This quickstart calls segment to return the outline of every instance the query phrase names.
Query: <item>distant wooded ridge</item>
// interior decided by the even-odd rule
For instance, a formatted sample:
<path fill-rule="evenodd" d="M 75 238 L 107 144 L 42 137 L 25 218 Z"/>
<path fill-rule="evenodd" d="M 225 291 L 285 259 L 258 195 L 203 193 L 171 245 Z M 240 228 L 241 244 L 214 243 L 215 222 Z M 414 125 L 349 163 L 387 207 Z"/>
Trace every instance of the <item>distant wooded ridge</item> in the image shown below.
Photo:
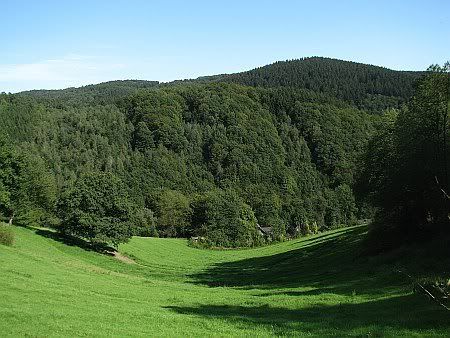
<path fill-rule="evenodd" d="M 387 107 L 398 106 L 405 102 L 413 93 L 415 81 L 425 72 L 417 71 L 402 71 L 392 70 L 384 67 L 336 59 L 320 57 L 309 57 L 277 62 L 247 71 L 236 73 L 204 76 L 193 79 L 177 80 L 165 83 L 156 81 L 140 80 L 118 80 L 95 84 L 58 90 L 33 90 L 21 92 L 20 94 L 40 98 L 70 100 L 72 96 L 83 93 L 88 96 L 90 100 L 108 101 L 108 97 L 123 97 L 139 89 L 177 85 L 183 83 L 197 83 L 226 82 L 257 87 L 287 87 L 304 89 L 326 94 L 343 100 L 350 101 L 359 107 L 374 112 Z"/>

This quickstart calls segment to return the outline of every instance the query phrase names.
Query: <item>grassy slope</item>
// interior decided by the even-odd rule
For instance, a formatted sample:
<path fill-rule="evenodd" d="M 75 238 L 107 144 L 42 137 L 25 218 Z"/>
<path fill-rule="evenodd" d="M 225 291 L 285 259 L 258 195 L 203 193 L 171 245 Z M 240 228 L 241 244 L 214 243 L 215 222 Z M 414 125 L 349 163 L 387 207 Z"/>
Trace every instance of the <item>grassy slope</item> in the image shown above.
<path fill-rule="evenodd" d="M 42 231 L 40 236 L 30 229 L 16 228 L 16 244 L 12 247 L 0 246 L 0 336 L 178 336 L 230 336 L 309 335 L 325 336 L 364 335 L 396 336 L 433 335 L 449 336 L 450 332 L 450 314 L 420 296 L 412 295 L 409 283 L 400 275 L 393 273 L 389 260 L 370 260 L 357 258 L 358 246 L 365 229 L 357 228 L 329 233 L 257 249 L 229 251 L 212 251 L 189 248 L 184 240 L 135 238 L 128 244 L 122 246 L 121 251 L 133 257 L 139 264 L 125 264 L 113 258 L 61 243 Z"/>

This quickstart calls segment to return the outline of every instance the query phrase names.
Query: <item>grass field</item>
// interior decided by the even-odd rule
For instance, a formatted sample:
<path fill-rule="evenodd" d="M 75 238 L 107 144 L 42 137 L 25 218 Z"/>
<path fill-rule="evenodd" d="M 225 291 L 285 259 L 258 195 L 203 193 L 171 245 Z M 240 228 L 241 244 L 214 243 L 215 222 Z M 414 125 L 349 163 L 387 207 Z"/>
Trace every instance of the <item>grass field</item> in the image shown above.
<path fill-rule="evenodd" d="M 393 257 L 365 258 L 358 257 L 359 245 L 366 229 L 359 227 L 327 233 L 257 249 L 226 251 L 201 250 L 189 247 L 185 240 L 171 239 L 133 238 L 130 243 L 121 246 L 120 251 L 135 260 L 136 264 L 128 264 L 111 257 L 65 244 L 46 230 L 15 228 L 16 241 L 13 247 L 0 246 L 0 336 L 116 336 L 161 336 L 184 337 L 213 336 L 271 336 L 276 335 L 299 336 L 450 336 L 450 313 L 421 296 L 411 293 L 411 282 L 393 271 Z"/>

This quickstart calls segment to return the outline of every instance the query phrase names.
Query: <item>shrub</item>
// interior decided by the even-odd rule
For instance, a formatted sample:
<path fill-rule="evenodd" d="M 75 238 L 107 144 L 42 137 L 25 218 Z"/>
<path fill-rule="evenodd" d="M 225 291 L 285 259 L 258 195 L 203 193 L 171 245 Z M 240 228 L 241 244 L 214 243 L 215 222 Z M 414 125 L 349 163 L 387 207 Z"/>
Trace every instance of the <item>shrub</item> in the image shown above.
<path fill-rule="evenodd" d="M 14 241 L 14 235 L 13 231 L 10 226 L 4 225 L 0 225 L 0 244 L 8 246 L 12 246 Z"/>

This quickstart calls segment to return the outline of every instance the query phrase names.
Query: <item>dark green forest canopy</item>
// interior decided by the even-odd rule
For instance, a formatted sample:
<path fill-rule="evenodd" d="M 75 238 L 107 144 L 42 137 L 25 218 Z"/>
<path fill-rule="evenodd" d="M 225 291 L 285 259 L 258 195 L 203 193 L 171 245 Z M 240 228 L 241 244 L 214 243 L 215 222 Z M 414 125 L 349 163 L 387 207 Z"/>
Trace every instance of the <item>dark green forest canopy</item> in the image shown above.
<path fill-rule="evenodd" d="M 77 88 L 69 88 L 61 90 L 32 90 L 19 93 L 18 95 L 32 97 L 40 102 L 49 103 L 53 105 L 66 106 L 70 105 L 75 106 L 82 104 L 104 104 L 113 103 L 122 98 L 133 93 L 137 90 L 154 87 L 158 85 L 159 81 L 131 80 L 116 80 L 93 85 L 89 85 Z"/>
<path fill-rule="evenodd" d="M 244 81 L 253 71 L 234 75 L 167 84 L 143 81 L 118 81 L 58 91 L 37 91 L 0 95 L 0 119 L 10 143 L 18 151 L 39 158 L 56 185 L 57 199 L 72 189 L 81 176 L 90 173 L 107 172 L 117 178 L 125 187 L 132 211 L 128 218 L 143 227 L 130 233 L 158 233 L 164 236 L 219 236 L 210 240 L 210 244 L 227 246 L 260 244 L 262 240 L 255 236 L 255 224 L 272 228 L 272 239 L 348 225 L 368 216 L 368 210 L 355 196 L 353 191 L 359 160 L 380 116 L 364 109 L 354 99 L 360 95 L 381 95 L 379 109 L 397 107 L 409 94 L 416 73 L 394 72 L 382 68 L 328 59 L 312 58 L 271 65 L 264 68 L 266 83 Z M 234 230 L 213 228 L 213 222 L 226 228 L 226 217 L 234 220 Z M 370 89 L 376 81 L 386 81 L 385 87 Z M 341 89 L 341 83 L 347 82 L 350 72 L 354 75 L 347 87 Z M 143 226 L 147 219 L 151 220 L 151 229 Z M 248 87 L 228 82 L 244 82 Z M 309 81 L 303 81 L 304 74 L 309 74 Z M 279 77 L 292 80 L 281 83 Z M 325 86 L 316 87 L 321 80 Z M 59 207 L 55 204 L 55 216 Z"/>
<path fill-rule="evenodd" d="M 369 200 L 378 210 L 372 229 L 373 242 L 378 242 L 377 250 L 403 244 L 415 240 L 423 241 L 430 236 L 448 237 L 450 215 L 449 178 L 450 159 L 449 124 L 448 115 L 450 111 L 450 62 L 442 66 L 433 65 L 426 76 L 420 80 L 414 98 L 399 111 L 391 111 L 383 114 L 374 136 L 370 141 L 361 166 L 361 172 L 357 187 L 362 190 L 360 194 Z"/>
<path fill-rule="evenodd" d="M 317 57 L 311 57 L 294 60 L 281 61 L 245 72 L 204 77 L 196 80 L 206 82 L 211 81 L 228 82 L 251 86 L 270 88 L 277 87 L 288 87 L 306 89 L 319 93 L 323 93 L 350 102 L 360 108 L 375 113 L 380 113 L 385 109 L 391 107 L 399 107 L 413 95 L 415 83 L 424 73 L 407 71 L 396 71 L 381 67 L 329 58 Z"/>
<path fill-rule="evenodd" d="M 259 89 L 231 84 L 210 84 L 206 85 L 181 85 L 140 91 L 122 100 L 119 104 L 85 103 L 63 106 L 58 102 L 37 100 L 17 95 L 2 95 L 0 115 L 7 126 L 6 130 L 12 141 L 22 151 L 37 154 L 43 159 L 55 177 L 60 192 L 71 186 L 82 173 L 97 171 L 111 172 L 125 182 L 130 195 L 136 205 L 154 210 L 161 221 L 159 225 L 161 234 L 189 236 L 204 231 L 203 224 L 194 224 L 190 219 L 191 212 L 182 213 L 187 219 L 177 219 L 180 229 L 165 230 L 164 214 L 158 214 L 164 207 L 158 207 L 159 196 L 167 190 L 177 191 L 192 203 L 203 194 L 231 189 L 252 209 L 259 223 L 276 228 L 276 236 L 281 238 L 301 226 L 316 228 L 336 227 L 351 223 L 357 218 L 358 212 L 352 190 L 357 159 L 372 130 L 372 118 L 366 113 L 330 97 L 303 90 Z"/>
<path fill-rule="evenodd" d="M 394 107 L 398 108 L 410 98 L 414 92 L 415 83 L 425 72 L 397 71 L 377 66 L 323 57 L 309 57 L 306 58 L 276 62 L 272 64 L 244 72 L 200 77 L 196 79 L 177 81 L 166 83 L 160 83 L 156 81 L 132 80 L 106 82 L 96 85 L 90 85 L 78 88 L 70 88 L 62 90 L 35 90 L 21 93 L 21 95 L 31 96 L 43 101 L 53 101 L 61 104 L 98 103 L 112 103 L 134 92 L 139 89 L 150 88 L 157 86 L 163 87 L 189 83 L 227 82 L 248 86 L 269 88 L 284 87 L 309 90 L 317 95 L 321 93 L 350 103 L 373 113 L 381 113 L 384 109 Z"/>

